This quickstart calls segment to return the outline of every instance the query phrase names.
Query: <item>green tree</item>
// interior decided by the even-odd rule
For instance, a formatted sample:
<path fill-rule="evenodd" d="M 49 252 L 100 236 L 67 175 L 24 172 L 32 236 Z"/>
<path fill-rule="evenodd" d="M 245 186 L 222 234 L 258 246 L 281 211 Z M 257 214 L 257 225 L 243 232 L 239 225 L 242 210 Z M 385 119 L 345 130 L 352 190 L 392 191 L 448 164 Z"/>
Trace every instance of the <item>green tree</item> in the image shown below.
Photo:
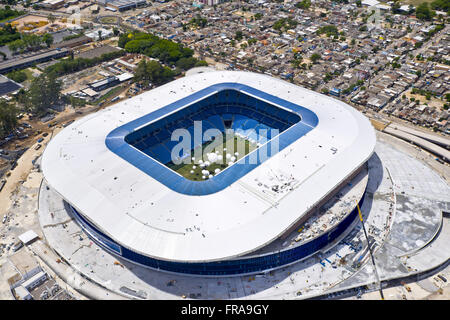
<path fill-rule="evenodd" d="M 125 46 L 133 37 L 134 36 L 130 33 L 123 33 L 119 35 L 118 46 L 122 48 L 125 48 Z"/>
<path fill-rule="evenodd" d="M 83 99 L 78 98 L 71 96 L 69 96 L 68 99 L 66 97 L 66 103 L 68 103 L 74 108 L 80 107 L 84 107 L 86 105 L 86 101 Z"/>
<path fill-rule="evenodd" d="M 428 3 L 424 2 L 419 5 L 416 10 L 416 17 L 421 20 L 431 20 L 435 14 L 435 12 L 429 9 Z"/>
<path fill-rule="evenodd" d="M 50 13 L 47 17 L 47 18 L 51 25 L 52 24 L 55 22 L 56 18 L 56 17 L 51 14 Z"/>
<path fill-rule="evenodd" d="M 143 52 L 148 48 L 152 47 L 152 46 L 154 43 L 148 40 L 132 40 L 128 42 L 127 42 L 125 46 L 125 50 L 128 52 L 135 53 L 139 53 Z"/>
<path fill-rule="evenodd" d="M 23 40 L 19 39 L 14 41 L 13 41 L 8 44 L 8 47 L 10 51 L 14 54 L 18 51 L 23 49 L 24 47 L 25 49 L 25 44 Z"/>
<path fill-rule="evenodd" d="M 147 75 L 146 66 L 147 68 L 147 63 L 145 59 L 142 59 L 138 64 L 135 71 L 134 76 L 134 81 L 137 82 L 141 82 L 145 85 L 147 86 L 149 83 L 149 81 Z"/>
<path fill-rule="evenodd" d="M 317 32 L 318 35 L 325 34 L 329 37 L 334 36 L 338 36 L 339 34 L 337 27 L 333 25 L 325 25 L 327 26 L 323 26 L 318 29 Z"/>
<path fill-rule="evenodd" d="M 450 9 L 450 1 L 448 0 L 436 0 L 431 3 L 431 8 L 435 10 L 443 11 L 449 13 Z"/>
<path fill-rule="evenodd" d="M 208 65 L 208 63 L 204 60 L 199 60 L 201 61 L 197 61 L 195 65 L 195 67 L 209 66 Z"/>
<path fill-rule="evenodd" d="M 33 80 L 27 93 L 25 105 L 28 111 L 34 114 L 39 115 L 44 114 L 50 106 L 52 106 L 59 102 L 61 97 L 61 82 L 56 78 L 56 74 L 53 72 L 49 73 L 43 73 L 38 77 Z"/>
<path fill-rule="evenodd" d="M 46 73 L 54 72 L 55 74 L 59 76 L 70 73 L 82 70 L 86 68 L 94 66 L 102 62 L 111 60 L 119 57 L 125 54 L 125 50 L 122 50 L 103 54 L 99 57 L 97 57 L 90 59 L 87 58 L 65 59 L 60 60 L 59 62 L 48 67 L 45 70 Z"/>
<path fill-rule="evenodd" d="M 164 67 L 157 61 L 152 60 L 148 62 L 143 59 L 138 65 L 135 72 L 134 79 L 136 82 L 140 82 L 147 86 L 150 84 L 159 85 L 164 83 L 172 79 L 174 75 L 174 73 L 170 68 Z"/>
<path fill-rule="evenodd" d="M 198 27 L 203 28 L 207 25 L 207 19 L 202 17 L 199 15 L 195 16 L 197 17 L 191 19 L 189 23 L 189 24 L 194 25 Z"/>
<path fill-rule="evenodd" d="M 17 107 L 13 104 L 10 103 L 3 99 L 0 99 L 0 136 L 4 136 L 9 134 L 17 125 L 17 116 L 18 112 Z"/>
<path fill-rule="evenodd" d="M 176 62 L 176 66 L 181 69 L 184 70 L 188 70 L 195 66 L 197 59 L 193 58 L 194 57 L 190 57 L 188 58 L 182 58 Z"/>
<path fill-rule="evenodd" d="M 311 6 L 311 1 L 309 0 L 303 0 L 295 4 L 296 7 L 302 9 L 309 9 Z"/>
<path fill-rule="evenodd" d="M 24 34 L 23 33 L 22 38 L 24 45 L 24 47 L 29 50 L 37 50 L 41 49 L 41 45 L 43 42 L 43 38 L 40 37 L 40 36 L 33 34 Z"/>
<path fill-rule="evenodd" d="M 303 59 L 300 55 L 296 55 L 298 56 L 293 60 L 291 62 L 293 67 L 296 68 L 300 68 L 300 67 L 302 63 Z"/>
<path fill-rule="evenodd" d="M 275 30 L 279 31 L 280 33 L 289 29 L 295 28 L 297 26 L 298 22 L 290 18 L 282 18 L 278 20 L 277 20 L 272 27 Z"/>
<path fill-rule="evenodd" d="M 15 81 L 16 82 L 20 83 L 24 82 L 27 78 L 27 76 L 25 72 L 21 71 L 13 71 L 9 73 L 8 72 L 7 77 Z"/>
<path fill-rule="evenodd" d="M 42 39 L 44 43 L 48 46 L 46 47 L 50 47 L 53 43 L 54 40 L 52 35 L 48 33 L 44 34 L 44 35 Z"/>
<path fill-rule="evenodd" d="M 257 39 L 253 38 L 251 38 L 247 40 L 248 45 L 250 45 L 250 46 L 256 43 L 257 41 Z"/>
<path fill-rule="evenodd" d="M 194 52 L 192 49 L 184 47 L 183 45 L 167 39 L 163 39 L 149 33 L 137 32 L 135 33 L 121 34 L 119 37 L 119 46 L 125 48 L 126 51 L 136 53 L 140 53 L 156 59 L 167 65 L 172 66 L 176 65 L 177 61 L 183 58 L 187 58 L 192 57 Z"/>
<path fill-rule="evenodd" d="M 313 63 L 317 63 L 317 61 L 321 59 L 321 55 L 317 53 L 315 53 L 311 55 L 311 58 L 310 58 Z"/>

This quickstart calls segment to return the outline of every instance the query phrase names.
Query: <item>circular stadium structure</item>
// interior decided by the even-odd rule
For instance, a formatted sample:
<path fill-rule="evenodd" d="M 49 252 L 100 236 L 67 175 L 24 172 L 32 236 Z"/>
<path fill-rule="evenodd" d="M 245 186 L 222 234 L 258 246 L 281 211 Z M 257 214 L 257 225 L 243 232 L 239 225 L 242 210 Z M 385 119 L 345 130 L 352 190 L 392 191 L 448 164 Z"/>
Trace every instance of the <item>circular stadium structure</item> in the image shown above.
<path fill-rule="evenodd" d="M 367 118 L 345 103 L 269 76 L 246 72 L 221 71 L 196 74 L 179 79 L 76 121 L 53 138 L 44 152 L 41 165 L 46 181 L 66 202 L 71 214 L 92 240 L 109 252 L 140 265 L 169 272 L 206 276 L 237 275 L 265 272 L 294 263 L 330 246 L 349 231 L 358 214 L 357 203 L 363 204 L 367 181 L 367 162 L 373 153 L 376 141 L 374 130 Z M 324 213 L 331 215 L 327 222 L 312 230 Z"/>

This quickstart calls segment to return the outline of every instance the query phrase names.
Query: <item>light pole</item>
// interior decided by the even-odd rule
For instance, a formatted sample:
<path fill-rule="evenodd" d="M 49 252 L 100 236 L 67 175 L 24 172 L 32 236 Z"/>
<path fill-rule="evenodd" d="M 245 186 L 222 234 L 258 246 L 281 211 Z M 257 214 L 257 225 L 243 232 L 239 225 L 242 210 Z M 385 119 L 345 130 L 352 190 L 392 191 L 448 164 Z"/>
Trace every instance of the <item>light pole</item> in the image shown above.
<path fill-rule="evenodd" d="M 381 285 L 381 282 L 377 271 L 375 262 L 372 251 L 369 241 L 368 237 L 363 220 L 362 214 L 358 203 L 357 202 L 357 207 L 359 215 L 359 216 L 363 229 L 367 242 L 368 247 L 372 262 L 374 267 L 376 277 L 379 285 L 379 289 L 382 301 L 383 299 L 384 301 L 384 296 Z"/>

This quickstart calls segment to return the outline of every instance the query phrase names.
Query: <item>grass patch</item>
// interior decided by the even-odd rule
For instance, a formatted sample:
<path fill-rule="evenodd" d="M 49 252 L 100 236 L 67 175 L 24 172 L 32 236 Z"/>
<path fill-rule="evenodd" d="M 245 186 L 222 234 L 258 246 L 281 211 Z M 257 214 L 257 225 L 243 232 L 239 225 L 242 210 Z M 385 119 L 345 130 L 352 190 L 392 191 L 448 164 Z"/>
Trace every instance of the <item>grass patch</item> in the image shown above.
<path fill-rule="evenodd" d="M 33 73 L 32 71 L 28 69 L 24 69 L 23 72 L 26 74 L 27 78 L 26 80 L 30 81 L 34 79 Z"/>
<path fill-rule="evenodd" d="M 118 18 L 114 17 L 103 17 L 99 19 L 101 23 L 106 23 L 110 24 L 117 23 Z"/>

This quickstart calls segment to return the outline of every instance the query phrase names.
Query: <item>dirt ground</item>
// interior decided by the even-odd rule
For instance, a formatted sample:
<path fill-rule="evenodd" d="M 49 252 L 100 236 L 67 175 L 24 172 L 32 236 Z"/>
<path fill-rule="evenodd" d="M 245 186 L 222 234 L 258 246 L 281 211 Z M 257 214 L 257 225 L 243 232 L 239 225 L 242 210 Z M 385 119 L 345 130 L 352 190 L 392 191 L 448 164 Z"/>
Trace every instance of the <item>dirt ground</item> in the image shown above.
<path fill-rule="evenodd" d="M 55 132 L 58 132 L 62 127 L 61 125 L 50 128 L 48 127 L 48 123 L 42 123 L 39 119 L 31 120 L 24 118 L 23 121 L 30 123 L 35 131 L 36 132 L 41 131 L 39 135 L 34 135 L 25 140 L 13 141 L 3 147 L 6 149 L 12 148 L 16 145 L 16 149 L 20 148 L 29 147 L 29 149 L 18 159 L 16 167 L 11 171 L 9 171 L 10 175 L 6 178 L 5 176 L 6 182 L 3 189 L 0 193 L 0 219 L 9 211 L 11 204 L 11 196 L 16 192 L 19 185 L 26 180 L 33 166 L 32 161 L 41 155 L 46 145 L 50 140 Z M 76 119 L 90 112 L 98 111 L 99 107 L 88 106 L 87 107 L 78 109 L 68 108 L 59 114 L 50 122 L 57 121 L 60 125 Z M 37 140 L 40 136 L 44 139 L 41 143 L 42 147 L 35 151 Z M 31 186 L 41 182 L 34 181 L 38 179 L 32 179 L 26 183 Z M 44 132 L 48 133 L 47 137 L 42 137 Z M 81 114 L 77 113 L 77 111 L 83 112 Z"/>
<path fill-rule="evenodd" d="M 370 120 L 372 124 L 375 129 L 381 131 L 385 129 L 385 128 L 388 124 L 389 123 L 385 123 L 377 120 L 371 119 Z"/>
<path fill-rule="evenodd" d="M 26 16 L 21 18 L 14 21 L 15 23 L 16 21 L 17 25 L 18 28 L 26 24 L 32 22 L 45 21 L 49 22 L 47 18 L 35 15 L 28 15 Z"/>
<path fill-rule="evenodd" d="M 62 22 L 59 20 L 55 20 L 53 24 L 50 24 L 49 20 L 45 17 L 34 15 L 29 15 L 22 18 L 18 19 L 14 21 L 18 30 L 21 30 L 25 25 L 26 24 L 33 22 L 45 21 L 48 23 L 47 24 L 41 27 L 33 29 L 32 30 L 33 33 L 43 34 L 51 30 L 51 31 L 55 31 L 70 28 L 77 26 L 75 25 L 70 23 L 66 23 Z"/>
<path fill-rule="evenodd" d="M 427 104 L 428 106 L 437 108 L 438 111 L 442 111 L 444 101 L 433 97 L 432 96 L 430 100 L 427 100 L 425 96 L 417 94 L 412 94 L 410 89 L 406 92 L 405 93 L 406 97 L 409 99 L 412 97 L 414 97 L 416 101 L 420 101 L 421 104 Z"/>
<path fill-rule="evenodd" d="M 0 193 L 0 217 L 2 218 L 9 210 L 11 205 L 11 201 L 10 196 L 16 191 L 18 186 L 20 182 L 25 181 L 29 173 L 33 166 L 32 161 L 33 160 L 42 153 L 43 148 L 38 149 L 40 150 L 35 150 L 33 146 L 22 155 L 17 162 L 17 166 L 14 170 L 10 171 L 11 175 L 7 179 L 3 189 Z M 42 143 L 47 143 L 52 135 L 49 134 Z"/>
<path fill-rule="evenodd" d="M 427 300 L 450 300 L 450 286 L 445 286 L 447 287 L 442 288 L 442 291 L 439 291 L 430 295 L 425 298 Z"/>
<path fill-rule="evenodd" d="M 95 67 L 93 68 L 86 69 L 68 76 L 63 83 L 63 88 L 62 93 L 65 94 L 72 91 L 78 91 L 86 87 L 90 83 L 101 79 L 105 77 L 97 73 L 102 70 L 100 67 Z"/>
<path fill-rule="evenodd" d="M 38 119 L 30 119 L 26 116 L 19 122 L 26 122 L 31 125 L 35 133 L 28 138 L 23 140 L 17 140 L 11 141 L 3 146 L 4 149 L 18 149 L 28 147 L 29 149 L 18 159 L 16 167 L 11 171 L 9 176 L 5 175 L 6 183 L 0 193 L 0 220 L 7 213 L 11 205 L 11 196 L 16 192 L 20 184 L 25 181 L 33 166 L 32 161 L 41 155 L 46 145 L 54 135 L 62 129 L 64 124 L 82 117 L 90 113 L 95 112 L 108 106 L 110 103 L 105 103 L 101 106 L 86 105 L 85 107 L 75 109 L 69 106 L 63 111 L 57 114 L 53 120 L 43 123 Z M 130 86 L 126 86 L 114 95 L 108 98 L 109 101 L 116 96 L 124 96 Z M 44 140 L 41 143 L 42 147 L 35 151 L 37 141 L 41 136 Z M 37 183 L 36 179 L 31 179 L 26 183 L 33 186 Z M 50 128 L 48 127 L 49 123 L 53 123 L 56 122 L 56 125 Z M 42 136 L 45 132 L 49 134 L 45 137 Z"/>

